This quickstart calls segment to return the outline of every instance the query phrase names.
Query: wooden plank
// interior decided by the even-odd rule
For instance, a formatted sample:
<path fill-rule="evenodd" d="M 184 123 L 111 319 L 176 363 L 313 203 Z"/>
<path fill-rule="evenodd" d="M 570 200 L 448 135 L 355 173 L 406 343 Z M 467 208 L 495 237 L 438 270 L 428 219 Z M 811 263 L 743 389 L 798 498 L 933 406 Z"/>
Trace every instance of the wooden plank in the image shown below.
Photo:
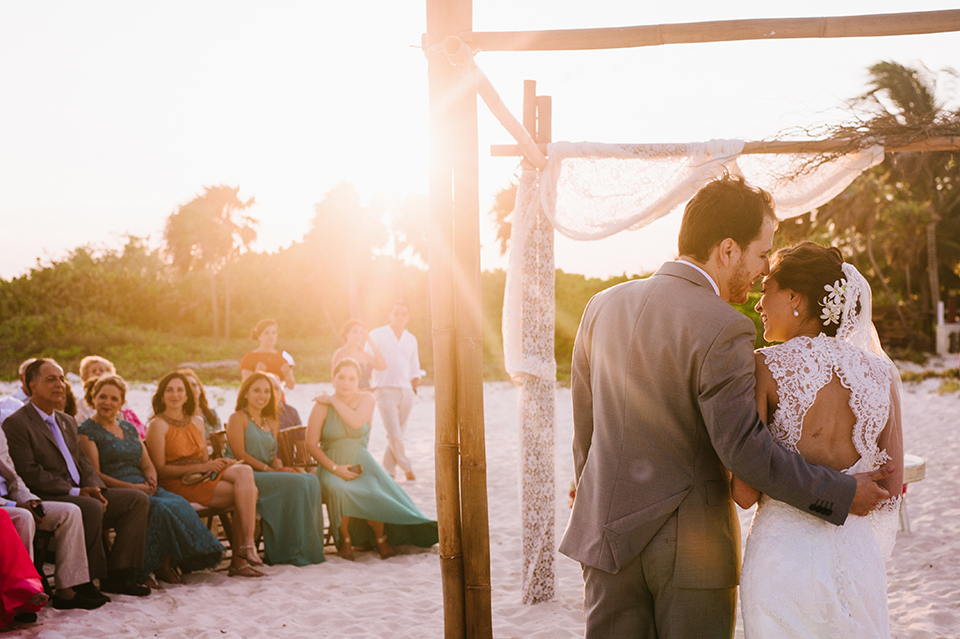
<path fill-rule="evenodd" d="M 841 149 L 848 145 L 850 141 L 843 139 L 830 139 L 826 140 L 794 141 L 745 142 L 743 154 L 810 153 L 821 153 Z M 960 136 L 929 138 L 908 143 L 892 144 L 884 147 L 886 153 L 910 152 L 960 151 Z M 510 157 L 523 155 L 518 145 L 491 145 L 491 156 L 498 157 Z M 539 144 L 538 146 L 542 153 L 547 154 L 547 144 Z"/>
<path fill-rule="evenodd" d="M 474 50 L 489 51 L 520 51 L 581 50 L 627 48 L 673 44 L 752 40 L 893 36 L 960 31 L 960 10 L 828 17 L 733 20 L 609 28 L 500 32 L 476 32 L 464 38 Z"/>

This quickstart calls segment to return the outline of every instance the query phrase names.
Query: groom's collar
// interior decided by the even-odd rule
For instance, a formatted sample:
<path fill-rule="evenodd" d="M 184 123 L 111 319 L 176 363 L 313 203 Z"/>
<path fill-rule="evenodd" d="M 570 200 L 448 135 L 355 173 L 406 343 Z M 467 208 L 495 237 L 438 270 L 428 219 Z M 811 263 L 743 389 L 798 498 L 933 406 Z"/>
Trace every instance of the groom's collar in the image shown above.
<path fill-rule="evenodd" d="M 704 285 L 703 279 L 713 289 L 718 296 L 720 295 L 719 287 L 712 277 L 704 270 L 695 264 L 685 260 L 679 259 L 677 261 L 664 263 L 661 269 L 672 275 L 677 275 L 697 284 Z M 695 274 L 683 267 L 666 269 L 668 266 L 672 267 L 675 265 L 683 265 L 695 270 L 702 278 L 697 278 Z"/>

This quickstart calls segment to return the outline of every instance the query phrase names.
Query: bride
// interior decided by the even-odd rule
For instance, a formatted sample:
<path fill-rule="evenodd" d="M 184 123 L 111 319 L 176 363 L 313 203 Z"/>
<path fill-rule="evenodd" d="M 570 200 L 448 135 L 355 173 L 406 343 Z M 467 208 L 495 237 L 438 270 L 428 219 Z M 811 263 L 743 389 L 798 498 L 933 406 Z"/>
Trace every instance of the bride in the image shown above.
<path fill-rule="evenodd" d="M 871 290 L 854 266 L 844 263 L 839 250 L 806 242 L 776 252 L 756 310 L 761 313 L 766 341 L 784 343 L 756 351 L 757 410 L 779 444 L 802 455 L 809 461 L 851 474 L 875 470 L 885 463 L 893 463 L 896 472 L 878 483 L 893 496 L 867 517 L 851 515 L 839 527 L 763 495 L 734 477 L 733 497 L 743 509 L 760 502 L 748 535 L 740 587 L 743 620 L 746 639 L 782 637 L 889 637 L 885 561 L 895 542 L 903 463 L 899 400 L 899 377 L 890 359 L 882 352 L 871 319 Z"/>

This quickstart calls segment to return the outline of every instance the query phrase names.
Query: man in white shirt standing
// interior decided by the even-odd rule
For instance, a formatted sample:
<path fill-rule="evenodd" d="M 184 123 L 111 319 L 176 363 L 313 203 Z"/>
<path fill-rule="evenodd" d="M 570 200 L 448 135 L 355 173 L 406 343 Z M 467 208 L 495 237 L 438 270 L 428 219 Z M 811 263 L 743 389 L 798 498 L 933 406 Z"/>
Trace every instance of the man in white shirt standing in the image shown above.
<path fill-rule="evenodd" d="M 380 415 L 384 423 L 387 439 L 387 446 L 383 460 L 383 467 L 389 474 L 394 475 L 397 465 L 403 470 L 408 481 L 416 480 L 411 463 L 405 453 L 403 438 L 409 414 L 414 404 L 418 385 L 421 375 L 417 340 L 406 328 L 410 318 L 409 308 L 405 302 L 399 300 L 392 307 L 387 324 L 370 331 L 369 336 L 383 355 L 387 363 L 386 369 L 373 371 L 371 385 L 374 390 Z M 368 345 L 367 350 L 372 353 L 372 348 Z"/>

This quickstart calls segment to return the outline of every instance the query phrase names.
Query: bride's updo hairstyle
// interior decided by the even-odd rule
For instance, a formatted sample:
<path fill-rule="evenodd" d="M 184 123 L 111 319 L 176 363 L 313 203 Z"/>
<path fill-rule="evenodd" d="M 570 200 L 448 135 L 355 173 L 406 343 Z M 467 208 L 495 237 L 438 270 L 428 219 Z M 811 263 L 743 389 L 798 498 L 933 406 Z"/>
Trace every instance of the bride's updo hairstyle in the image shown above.
<path fill-rule="evenodd" d="M 774 254 L 771 263 L 769 277 L 776 281 L 780 289 L 788 289 L 804 296 L 807 302 L 808 313 L 816 319 L 824 309 L 820 301 L 828 294 L 824 287 L 845 278 L 842 268 L 843 260 L 840 250 L 835 247 L 825 247 L 806 241 L 793 246 L 780 249 Z M 831 337 L 836 336 L 839 325 L 832 322 L 826 325 L 818 320 L 821 332 Z"/>

